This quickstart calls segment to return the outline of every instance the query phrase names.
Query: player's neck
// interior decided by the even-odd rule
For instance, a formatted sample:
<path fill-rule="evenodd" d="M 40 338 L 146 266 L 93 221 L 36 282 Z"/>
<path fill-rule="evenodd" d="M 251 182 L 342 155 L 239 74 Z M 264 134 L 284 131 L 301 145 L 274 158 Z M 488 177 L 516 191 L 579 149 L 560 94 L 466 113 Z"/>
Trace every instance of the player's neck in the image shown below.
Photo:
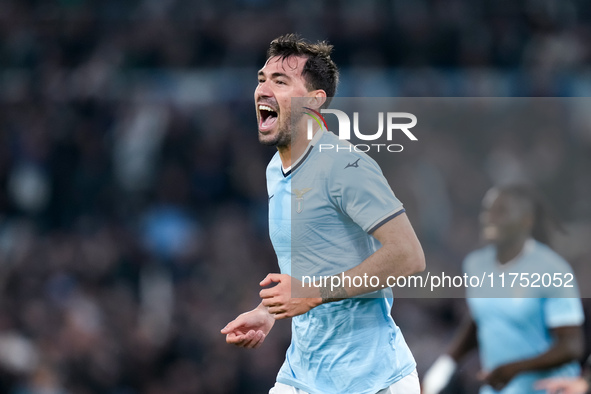
<path fill-rule="evenodd" d="M 303 138 L 304 133 L 300 131 L 299 135 L 294 135 L 292 139 L 291 143 L 285 146 L 277 147 L 279 153 L 283 168 L 286 169 L 288 168 L 302 156 L 305 152 L 310 142 L 307 138 Z M 314 132 L 315 135 L 318 130 Z"/>
<path fill-rule="evenodd" d="M 526 242 L 529 238 L 529 235 L 525 234 L 515 238 L 501 244 L 496 244 L 497 256 L 497 261 L 502 264 L 504 264 L 514 259 L 521 253 L 524 248 Z"/>
<path fill-rule="evenodd" d="M 277 148 L 282 163 L 282 167 L 285 169 L 289 168 L 291 165 L 291 143 L 290 145 L 278 147 Z"/>

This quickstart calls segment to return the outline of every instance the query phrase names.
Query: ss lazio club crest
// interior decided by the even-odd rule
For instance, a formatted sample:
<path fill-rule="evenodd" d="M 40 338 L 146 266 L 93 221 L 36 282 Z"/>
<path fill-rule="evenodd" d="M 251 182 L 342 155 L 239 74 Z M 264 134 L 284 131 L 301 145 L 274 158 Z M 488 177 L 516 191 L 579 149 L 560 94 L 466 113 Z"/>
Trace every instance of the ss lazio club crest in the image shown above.
<path fill-rule="evenodd" d="M 306 188 L 302 189 L 293 189 L 293 192 L 296 196 L 296 211 L 299 215 L 303 210 L 304 194 L 305 194 L 313 189 L 311 188 Z"/>

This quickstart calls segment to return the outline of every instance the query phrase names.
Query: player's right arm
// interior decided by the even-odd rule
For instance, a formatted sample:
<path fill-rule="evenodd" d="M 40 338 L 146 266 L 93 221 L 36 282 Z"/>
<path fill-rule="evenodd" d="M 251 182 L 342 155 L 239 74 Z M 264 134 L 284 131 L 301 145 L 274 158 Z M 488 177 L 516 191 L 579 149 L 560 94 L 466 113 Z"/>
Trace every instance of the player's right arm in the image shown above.
<path fill-rule="evenodd" d="M 584 342 L 582 326 L 565 326 L 561 327 L 553 327 L 551 331 L 554 341 L 552 346 L 545 352 L 536 356 L 526 359 L 519 360 L 501 365 L 490 371 L 483 373 L 481 378 L 486 383 L 498 391 L 502 390 L 515 376 L 521 373 L 532 371 L 545 370 L 559 366 L 576 360 L 581 357 L 584 346 Z"/>
<path fill-rule="evenodd" d="M 470 315 L 467 315 L 462 322 L 452 343 L 448 352 L 449 356 L 457 363 L 458 362 L 478 346 L 477 339 L 477 328 L 475 323 Z"/>
<path fill-rule="evenodd" d="M 249 348 L 257 348 L 262 345 L 266 337 L 275 323 L 275 318 L 268 312 L 268 308 L 261 303 L 254 309 L 248 312 L 243 313 L 235 319 L 227 324 L 220 332 L 226 335 L 226 342 L 240 347 Z"/>
<path fill-rule="evenodd" d="M 447 386 L 456 368 L 458 362 L 474 349 L 477 347 L 476 324 L 468 314 L 459 328 L 450 348 L 448 352 L 438 358 L 425 374 L 423 381 L 423 394 L 438 394 Z"/>

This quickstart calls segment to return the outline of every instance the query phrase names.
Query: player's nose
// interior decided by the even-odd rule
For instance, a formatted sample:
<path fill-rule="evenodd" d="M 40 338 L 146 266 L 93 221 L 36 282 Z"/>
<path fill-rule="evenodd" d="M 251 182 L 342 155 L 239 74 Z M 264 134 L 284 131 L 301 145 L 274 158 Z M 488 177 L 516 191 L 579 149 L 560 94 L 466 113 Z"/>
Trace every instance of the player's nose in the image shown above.
<path fill-rule="evenodd" d="M 258 101 L 259 98 L 268 97 L 272 97 L 273 93 L 267 80 L 263 82 L 260 82 L 255 90 L 255 101 Z"/>

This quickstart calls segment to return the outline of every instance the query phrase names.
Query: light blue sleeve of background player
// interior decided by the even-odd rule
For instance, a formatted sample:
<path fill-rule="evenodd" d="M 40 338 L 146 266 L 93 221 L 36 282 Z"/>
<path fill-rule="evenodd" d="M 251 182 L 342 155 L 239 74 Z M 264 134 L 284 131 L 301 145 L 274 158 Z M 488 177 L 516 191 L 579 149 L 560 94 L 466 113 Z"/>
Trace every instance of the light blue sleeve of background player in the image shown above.
<path fill-rule="evenodd" d="M 548 327 L 553 328 L 563 326 L 574 326 L 581 325 L 584 321 L 584 314 L 577 283 L 570 265 L 560 256 L 545 245 L 538 245 L 542 252 L 537 259 L 537 263 L 543 268 L 542 272 L 551 274 L 553 279 L 557 275 L 563 278 L 564 286 L 545 288 L 544 313 L 544 318 Z"/>
<path fill-rule="evenodd" d="M 548 327 L 553 328 L 564 326 L 577 326 L 583 324 L 584 320 L 584 316 L 581 301 L 579 298 L 549 298 L 544 300 L 544 311 L 545 321 Z"/>
<path fill-rule="evenodd" d="M 366 232 L 371 233 L 386 222 L 404 211 L 402 204 L 395 196 L 377 163 L 366 154 L 346 154 L 334 161 L 331 173 L 331 180 L 330 184 L 332 189 L 330 194 L 336 201 L 341 210 L 345 213 Z M 358 158 L 357 167 L 351 166 L 347 167 L 350 163 L 354 163 Z"/>

